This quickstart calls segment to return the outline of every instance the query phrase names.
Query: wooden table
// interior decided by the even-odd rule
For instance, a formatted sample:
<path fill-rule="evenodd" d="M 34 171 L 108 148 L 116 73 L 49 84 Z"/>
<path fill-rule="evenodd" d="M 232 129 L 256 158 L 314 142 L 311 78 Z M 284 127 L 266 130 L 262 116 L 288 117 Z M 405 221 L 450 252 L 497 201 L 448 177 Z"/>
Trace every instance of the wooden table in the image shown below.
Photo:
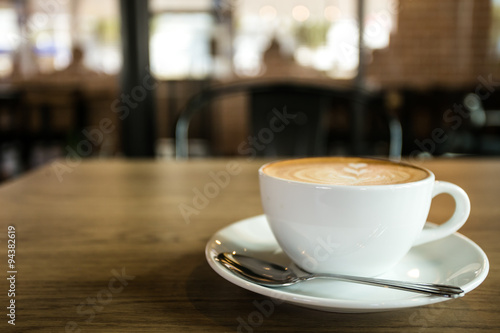
<path fill-rule="evenodd" d="M 489 275 L 483 284 L 462 298 L 429 306 L 389 312 L 365 314 L 342 314 L 321 312 L 286 304 L 277 305 L 274 312 L 255 327 L 241 327 L 237 318 L 247 318 L 255 309 L 254 301 L 262 301 L 267 298 L 237 287 L 217 275 L 207 264 L 204 255 L 204 247 L 210 236 L 218 230 L 238 220 L 262 213 L 258 189 L 257 169 L 264 161 L 197 160 L 180 162 L 105 160 L 86 161 L 69 165 L 63 160 L 0 186 L 0 232 L 2 251 L 0 270 L 4 277 L 0 286 L 0 305 L 4 312 L 0 332 L 8 331 L 8 289 L 7 244 L 8 226 L 15 227 L 16 250 L 15 255 L 15 328 L 25 331 L 64 332 L 236 332 L 453 332 L 500 332 L 500 159 L 436 160 L 422 164 L 435 172 L 438 179 L 454 182 L 464 188 L 470 195 L 472 210 L 468 223 L 461 229 L 462 233 L 476 242 L 488 254 L 491 266 Z M 197 192 L 213 181 L 211 175 L 222 170 L 231 170 L 233 174 L 228 185 L 218 191 L 205 207 L 199 203 L 198 208 L 183 217 L 180 207 L 192 206 Z M 430 220 L 439 221 L 447 218 L 453 206 L 451 199 L 437 197 L 439 203 L 433 206 Z"/>

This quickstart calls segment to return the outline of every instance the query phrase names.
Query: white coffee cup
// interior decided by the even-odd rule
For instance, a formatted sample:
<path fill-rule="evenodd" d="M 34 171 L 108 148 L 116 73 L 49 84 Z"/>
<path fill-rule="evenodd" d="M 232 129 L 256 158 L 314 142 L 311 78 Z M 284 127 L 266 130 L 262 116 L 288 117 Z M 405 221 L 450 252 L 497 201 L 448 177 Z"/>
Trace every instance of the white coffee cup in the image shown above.
<path fill-rule="evenodd" d="M 335 273 L 364 276 L 376 276 L 389 270 L 401 260 L 412 247 L 443 238 L 457 231 L 467 220 L 470 210 L 470 202 L 466 193 L 459 186 L 443 181 L 436 181 L 433 173 L 426 169 L 401 163 L 368 159 L 328 157 L 290 160 L 269 163 L 259 168 L 259 176 L 262 204 L 270 227 L 283 251 L 300 267 L 311 272 Z M 449 220 L 435 228 L 424 228 L 430 208 L 432 198 L 441 193 L 447 193 L 453 197 L 456 204 L 454 213 Z M 324 163 L 325 169 L 321 177 L 328 179 L 323 183 L 317 183 L 315 179 L 302 179 L 302 173 L 306 173 L 307 163 L 315 160 Z M 399 177 L 403 177 L 406 171 L 418 174 L 417 179 L 401 180 L 397 183 L 390 183 L 394 173 Z M 295 167 L 294 174 L 284 176 L 275 174 L 283 165 Z M 382 169 L 377 166 L 375 181 L 370 183 L 370 169 L 375 163 L 381 163 Z M 337 180 L 343 177 L 355 183 L 338 184 Z M 334 172 L 329 173 L 328 164 L 337 164 Z M 388 179 L 389 183 L 383 183 L 380 173 Z M 369 185 L 360 180 L 368 180 Z M 329 178 L 333 174 L 333 182 Z"/>

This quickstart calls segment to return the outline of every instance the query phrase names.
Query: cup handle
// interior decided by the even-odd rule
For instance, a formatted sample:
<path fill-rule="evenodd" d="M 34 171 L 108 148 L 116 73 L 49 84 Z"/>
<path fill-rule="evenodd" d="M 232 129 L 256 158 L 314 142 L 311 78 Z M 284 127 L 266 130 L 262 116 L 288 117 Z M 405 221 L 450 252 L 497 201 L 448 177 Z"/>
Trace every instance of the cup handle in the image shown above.
<path fill-rule="evenodd" d="M 456 185 L 443 181 L 436 181 L 433 189 L 432 198 L 442 193 L 446 193 L 452 196 L 456 205 L 455 210 L 451 218 L 447 221 L 435 228 L 423 229 L 413 246 L 419 245 L 445 237 L 455 232 L 465 224 L 470 212 L 470 201 L 468 196 L 465 191 Z"/>

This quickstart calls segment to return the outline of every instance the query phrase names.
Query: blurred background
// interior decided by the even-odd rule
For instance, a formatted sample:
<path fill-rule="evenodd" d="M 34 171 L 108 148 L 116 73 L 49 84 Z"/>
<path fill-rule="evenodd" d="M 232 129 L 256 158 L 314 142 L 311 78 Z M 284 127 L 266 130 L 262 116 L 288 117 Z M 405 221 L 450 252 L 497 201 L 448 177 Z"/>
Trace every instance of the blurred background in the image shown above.
<path fill-rule="evenodd" d="M 89 157 L 153 157 L 173 160 L 176 156 L 176 145 L 189 125 L 184 157 L 279 155 L 366 155 L 411 157 L 500 155 L 500 0 L 148 0 L 0 0 L 0 180 L 5 180 L 58 158 L 70 164 Z M 286 152 L 265 150 L 287 123 L 287 111 L 295 108 L 292 119 L 298 124 L 312 126 L 305 138 L 292 130 L 284 140 L 313 140 L 314 149 Z M 177 123 L 184 113 L 184 128 Z M 282 122 L 275 124 L 269 113 Z"/>

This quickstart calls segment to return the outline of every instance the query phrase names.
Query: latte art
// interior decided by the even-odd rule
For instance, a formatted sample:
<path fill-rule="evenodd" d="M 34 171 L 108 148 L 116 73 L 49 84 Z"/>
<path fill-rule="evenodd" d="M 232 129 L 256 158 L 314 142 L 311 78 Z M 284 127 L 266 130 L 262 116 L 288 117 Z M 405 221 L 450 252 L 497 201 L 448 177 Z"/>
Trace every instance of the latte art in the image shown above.
<path fill-rule="evenodd" d="M 275 162 L 264 167 L 263 172 L 270 176 L 287 180 L 318 184 L 333 185 L 375 185 L 398 184 L 412 182 L 424 179 L 428 177 L 429 173 L 423 169 L 403 164 L 388 161 L 357 158 L 349 158 L 330 157 L 326 158 L 310 158 Z"/>

